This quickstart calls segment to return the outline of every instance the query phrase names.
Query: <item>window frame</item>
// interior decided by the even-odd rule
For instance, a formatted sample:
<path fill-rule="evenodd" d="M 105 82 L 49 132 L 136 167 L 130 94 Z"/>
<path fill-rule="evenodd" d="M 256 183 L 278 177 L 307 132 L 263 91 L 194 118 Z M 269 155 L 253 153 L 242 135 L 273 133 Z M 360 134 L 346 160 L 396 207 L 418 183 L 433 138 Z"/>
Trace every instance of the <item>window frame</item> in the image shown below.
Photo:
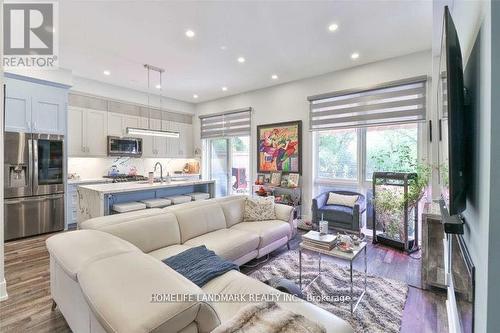
<path fill-rule="evenodd" d="M 368 127 L 358 127 L 355 128 L 357 135 L 357 160 L 358 166 L 357 179 L 328 179 L 319 177 L 319 144 L 319 134 L 328 131 L 313 131 L 313 168 L 314 186 L 334 186 L 355 187 L 364 191 L 372 187 L 372 180 L 366 180 L 366 172 L 367 168 L 366 161 L 367 146 L 366 141 Z M 421 162 L 424 151 L 423 133 L 424 129 L 423 123 L 415 123 L 417 127 L 417 160 Z M 391 124 L 387 124 L 386 126 L 391 126 Z M 411 122 L 405 124 L 412 124 Z"/>

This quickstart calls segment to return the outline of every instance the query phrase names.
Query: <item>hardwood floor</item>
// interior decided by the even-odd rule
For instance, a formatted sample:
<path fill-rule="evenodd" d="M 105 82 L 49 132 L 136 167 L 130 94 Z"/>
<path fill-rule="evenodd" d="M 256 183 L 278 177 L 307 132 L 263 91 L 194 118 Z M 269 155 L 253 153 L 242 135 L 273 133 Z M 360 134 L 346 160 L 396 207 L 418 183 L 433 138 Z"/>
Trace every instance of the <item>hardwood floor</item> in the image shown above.
<path fill-rule="evenodd" d="M 0 332 L 71 332 L 61 314 L 58 310 L 51 311 L 51 304 L 49 278 L 49 262 L 48 253 L 45 246 L 45 240 L 52 235 L 43 235 L 26 239 L 5 243 L 5 271 L 9 298 L 5 301 L 0 303 Z M 420 289 L 420 260 L 411 258 L 421 256 L 417 251 L 411 257 L 401 252 L 382 246 L 368 243 L 368 269 L 369 273 L 403 281 L 409 284 L 409 291 L 402 321 L 401 332 L 423 333 L 432 332 L 447 332 L 445 301 L 446 294 L 442 293 L 425 291 Z M 258 259 L 251 262 L 240 270 L 245 273 L 249 273 L 263 265 L 262 260 Z M 285 246 L 272 253 L 270 260 L 288 250 Z M 291 242 L 291 249 L 298 248 L 300 237 L 296 236 Z M 345 265 L 344 261 L 338 261 L 338 265 Z M 327 260 L 335 261 L 334 257 Z"/>

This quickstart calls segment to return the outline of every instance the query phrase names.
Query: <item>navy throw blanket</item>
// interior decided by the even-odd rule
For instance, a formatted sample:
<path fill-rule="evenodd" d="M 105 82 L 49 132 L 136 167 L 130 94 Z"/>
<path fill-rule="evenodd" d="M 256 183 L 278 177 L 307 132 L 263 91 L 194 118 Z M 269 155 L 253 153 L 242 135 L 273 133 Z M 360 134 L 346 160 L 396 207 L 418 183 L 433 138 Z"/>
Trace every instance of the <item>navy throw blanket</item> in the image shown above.
<path fill-rule="evenodd" d="M 176 255 L 163 260 L 162 261 L 167 265 L 200 287 L 204 285 L 212 279 L 234 269 L 239 271 L 239 266 L 220 257 L 203 245 L 201 246 L 195 247 L 182 252 Z"/>

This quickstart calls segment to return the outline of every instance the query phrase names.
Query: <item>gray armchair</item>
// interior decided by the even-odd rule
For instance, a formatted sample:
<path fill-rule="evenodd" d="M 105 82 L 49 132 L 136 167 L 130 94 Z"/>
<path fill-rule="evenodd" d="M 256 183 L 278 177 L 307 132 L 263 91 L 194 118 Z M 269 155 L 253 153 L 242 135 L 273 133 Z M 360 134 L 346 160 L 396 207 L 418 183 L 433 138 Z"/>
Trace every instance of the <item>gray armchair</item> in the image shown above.
<path fill-rule="evenodd" d="M 329 222 L 329 226 L 333 228 L 338 228 L 358 232 L 360 231 L 360 222 L 362 214 L 365 212 L 366 208 L 365 196 L 357 192 L 345 191 L 328 191 L 320 195 L 313 199 L 312 211 L 314 224 L 318 224 L 322 218 Z M 350 207 L 337 205 L 327 205 L 326 203 L 330 192 L 345 195 L 358 195 L 358 199 L 354 207 Z"/>

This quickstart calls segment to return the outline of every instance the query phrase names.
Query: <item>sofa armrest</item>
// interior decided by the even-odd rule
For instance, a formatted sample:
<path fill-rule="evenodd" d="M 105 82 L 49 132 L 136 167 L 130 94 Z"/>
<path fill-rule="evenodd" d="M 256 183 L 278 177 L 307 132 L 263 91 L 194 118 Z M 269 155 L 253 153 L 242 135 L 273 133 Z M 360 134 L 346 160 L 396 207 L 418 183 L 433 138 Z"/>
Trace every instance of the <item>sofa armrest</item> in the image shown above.
<path fill-rule="evenodd" d="M 277 219 L 282 220 L 292 225 L 293 225 L 293 217 L 294 207 L 288 205 L 280 204 L 275 204 L 275 214 Z"/>
<path fill-rule="evenodd" d="M 161 262 L 145 254 L 137 252 L 122 254 L 106 258 L 93 262 L 85 267 L 78 275 L 78 281 L 87 302 L 101 325 L 109 332 L 151 333 L 158 332 L 178 332 L 192 323 L 196 323 L 199 333 L 210 332 L 220 324 L 219 317 L 210 304 L 198 301 L 197 296 L 204 293 L 202 289 Z M 183 298 L 167 299 L 171 297 L 177 297 L 182 295 L 190 298 Z"/>
<path fill-rule="evenodd" d="M 317 223 L 318 222 L 320 218 L 319 217 L 318 210 L 322 208 L 326 203 L 328 196 L 329 192 L 325 192 L 313 199 L 312 208 L 312 214 L 313 222 Z"/>

